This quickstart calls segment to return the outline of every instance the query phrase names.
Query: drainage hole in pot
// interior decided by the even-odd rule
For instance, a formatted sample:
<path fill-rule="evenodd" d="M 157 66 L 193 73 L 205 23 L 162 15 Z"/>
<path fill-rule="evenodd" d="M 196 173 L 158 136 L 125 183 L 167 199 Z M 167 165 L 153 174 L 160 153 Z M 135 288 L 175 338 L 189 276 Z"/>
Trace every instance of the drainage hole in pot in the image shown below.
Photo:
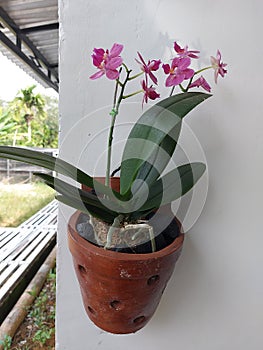
<path fill-rule="evenodd" d="M 158 275 L 154 275 L 152 276 L 147 280 L 147 284 L 150 285 L 152 285 L 156 283 L 160 278 L 160 276 Z"/>
<path fill-rule="evenodd" d="M 90 313 L 95 314 L 95 312 L 93 308 L 89 306 L 88 305 L 88 309 Z"/>
<path fill-rule="evenodd" d="M 84 266 L 80 265 L 78 265 L 78 269 L 81 274 L 85 274 L 86 272 L 86 270 Z"/>
<path fill-rule="evenodd" d="M 121 302 L 118 300 L 114 300 L 110 302 L 111 309 L 112 308 L 116 310 L 119 310 L 121 305 Z"/>
<path fill-rule="evenodd" d="M 145 316 L 140 316 L 136 318 L 133 320 L 133 323 L 138 325 L 139 324 L 140 324 L 145 321 Z"/>

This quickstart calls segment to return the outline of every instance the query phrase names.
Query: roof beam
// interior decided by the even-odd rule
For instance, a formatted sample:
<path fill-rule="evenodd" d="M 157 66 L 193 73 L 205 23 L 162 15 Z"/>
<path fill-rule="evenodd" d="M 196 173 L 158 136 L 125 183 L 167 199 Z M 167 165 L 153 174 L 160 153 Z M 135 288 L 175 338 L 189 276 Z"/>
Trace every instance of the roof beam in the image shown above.
<path fill-rule="evenodd" d="M 59 23 L 51 23 L 53 24 L 42 25 L 31 27 L 21 29 L 21 32 L 24 34 L 28 34 L 28 33 L 44 31 L 55 30 L 59 29 Z"/>
<path fill-rule="evenodd" d="M 0 40 L 4 45 L 21 59 L 47 84 L 51 87 L 58 91 L 59 78 L 56 70 L 55 66 L 50 64 L 40 51 L 36 48 L 32 41 L 28 38 L 16 24 L 3 9 L 4 8 L 0 7 L 0 19 L 3 24 L 16 36 L 16 41 L 15 43 L 6 36 L 0 28 Z M 31 54 L 28 54 L 23 51 L 24 44 L 31 52 Z"/>
<path fill-rule="evenodd" d="M 36 63 L 20 50 L 18 46 L 16 45 L 9 39 L 0 31 L 0 41 L 6 46 L 15 54 L 25 62 L 37 75 L 51 87 L 57 91 L 58 91 L 58 82 L 53 82 L 50 78 L 50 73 L 49 69 L 46 74 L 42 71 Z"/>

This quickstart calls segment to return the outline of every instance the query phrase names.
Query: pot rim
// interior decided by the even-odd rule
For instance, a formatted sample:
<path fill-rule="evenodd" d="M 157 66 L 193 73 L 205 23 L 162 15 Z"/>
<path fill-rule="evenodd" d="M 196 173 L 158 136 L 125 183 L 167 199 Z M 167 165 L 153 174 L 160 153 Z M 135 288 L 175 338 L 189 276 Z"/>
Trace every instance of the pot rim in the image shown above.
<path fill-rule="evenodd" d="M 125 253 L 113 251 L 99 247 L 93 244 L 86 240 L 78 234 L 76 230 L 76 226 L 78 218 L 82 211 L 76 211 L 70 218 L 68 224 L 68 233 L 71 239 L 77 244 L 82 246 L 83 250 L 88 250 L 93 252 L 94 254 L 102 256 L 121 261 L 122 260 L 130 261 L 141 260 L 145 260 L 154 259 L 169 255 L 180 249 L 182 247 L 184 239 L 184 233 L 182 232 L 182 228 L 180 223 L 177 218 L 175 218 L 179 225 L 180 230 L 180 234 L 171 244 L 164 248 L 158 251 L 150 253 L 146 253 L 142 254 L 142 253 L 135 254 Z"/>

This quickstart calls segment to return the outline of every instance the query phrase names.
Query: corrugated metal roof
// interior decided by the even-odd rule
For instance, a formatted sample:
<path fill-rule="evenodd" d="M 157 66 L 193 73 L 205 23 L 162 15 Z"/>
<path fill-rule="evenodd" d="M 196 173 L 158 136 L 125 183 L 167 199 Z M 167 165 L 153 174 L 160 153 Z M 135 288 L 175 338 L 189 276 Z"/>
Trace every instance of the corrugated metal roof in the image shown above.
<path fill-rule="evenodd" d="M 58 86 L 58 44 L 59 40 L 58 19 L 58 0 L 0 0 L 0 43 L 5 44 L 0 46 L 0 51 L 22 69 L 45 87 L 51 86 L 57 90 Z"/>

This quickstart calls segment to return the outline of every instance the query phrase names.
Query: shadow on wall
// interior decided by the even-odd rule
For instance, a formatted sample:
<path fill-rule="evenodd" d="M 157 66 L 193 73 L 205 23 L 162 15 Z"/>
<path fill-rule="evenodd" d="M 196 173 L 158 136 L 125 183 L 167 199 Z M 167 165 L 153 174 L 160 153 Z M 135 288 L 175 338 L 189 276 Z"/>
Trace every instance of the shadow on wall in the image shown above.
<path fill-rule="evenodd" d="M 185 327 L 191 324 L 198 324 L 203 316 L 204 310 L 207 310 L 207 304 L 217 305 L 217 300 L 223 296 L 218 295 L 215 288 L 211 290 L 210 286 L 215 286 L 215 276 L 211 273 L 207 267 L 207 264 L 202 256 L 203 252 L 199 251 L 194 239 L 192 235 L 186 235 L 182 255 L 178 261 L 174 272 L 155 315 L 151 321 L 151 326 L 156 329 L 160 330 L 160 325 L 164 329 L 172 323 L 175 328 Z M 191 315 L 191 319 L 186 319 L 184 315 Z M 206 286 L 207 294 L 204 294 L 204 286 Z"/>

